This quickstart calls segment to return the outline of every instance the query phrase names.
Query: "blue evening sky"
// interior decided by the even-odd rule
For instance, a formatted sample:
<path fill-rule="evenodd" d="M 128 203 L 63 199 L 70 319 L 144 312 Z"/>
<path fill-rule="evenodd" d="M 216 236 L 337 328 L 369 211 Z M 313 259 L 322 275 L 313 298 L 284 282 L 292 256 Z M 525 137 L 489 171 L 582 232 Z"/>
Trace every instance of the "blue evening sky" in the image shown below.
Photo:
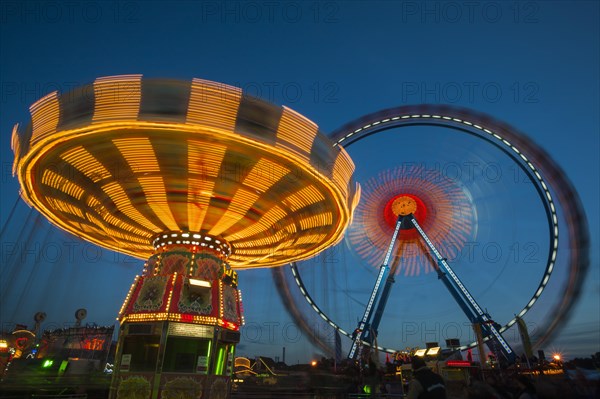
<path fill-rule="evenodd" d="M 600 4 L 593 1 L 466 2 L 368 1 L 201 2 L 111 1 L 28 2 L 7 0 L 0 3 L 0 162 L 2 166 L 0 316 L 3 330 L 18 322 L 31 325 L 34 312 L 41 310 L 47 313 L 46 329 L 73 322 L 76 308 L 88 308 L 88 321 L 104 325 L 112 324 L 134 276 L 141 272 L 142 261 L 98 249 L 52 227 L 43 219 L 36 219 L 22 201 L 16 204 L 19 186 L 12 174 L 11 130 L 15 123 L 27 121 L 29 105 L 53 90 L 65 91 L 101 76 L 127 74 L 186 79 L 197 77 L 239 86 L 251 94 L 294 109 L 316 122 L 327 133 L 362 115 L 395 106 L 424 103 L 449 104 L 471 108 L 504 121 L 530 137 L 561 166 L 578 191 L 587 215 L 591 237 L 591 264 L 581 298 L 558 337 L 545 350 L 561 350 L 567 357 L 587 356 L 600 350 L 599 118 L 600 66 Z M 247 321 L 238 354 L 280 356 L 285 345 L 287 363 L 304 362 L 321 352 L 307 342 L 281 304 L 269 269 L 240 272 Z M 408 161 L 445 164 L 470 157 L 484 162 L 496 161 L 508 175 L 511 164 L 490 149 L 457 134 L 414 128 L 407 140 L 383 132 L 348 149 L 356 164 L 358 178 L 363 182 L 407 159 L 402 149 L 413 145 L 417 154 Z M 461 325 L 466 321 L 439 284 L 431 274 L 399 282 L 380 336 L 386 346 L 416 346 L 432 340 L 443 342 L 449 326 Z M 547 248 L 546 236 L 535 223 L 527 223 L 540 212 L 527 189 L 508 180 L 490 187 L 466 186 L 477 197 L 481 244 L 497 243 L 511 259 L 530 255 L 531 245 Z M 325 267 L 316 261 L 306 277 L 322 303 L 346 329 L 352 329 L 374 281 L 352 252 L 336 251 L 344 258 Z M 503 322 L 520 309 L 528 294 L 513 301 L 517 291 L 537 285 L 540 267 L 522 272 L 503 260 L 504 267 L 479 273 L 473 264 L 462 265 L 466 281 L 492 314 Z M 527 322 L 534 327 L 553 303 L 559 300 L 568 271 L 564 270 L 569 249 L 566 235 L 555 276 Z M 513 221 L 502 221 L 507 208 Z M 467 341 L 468 327 L 463 326 L 463 342 Z"/>

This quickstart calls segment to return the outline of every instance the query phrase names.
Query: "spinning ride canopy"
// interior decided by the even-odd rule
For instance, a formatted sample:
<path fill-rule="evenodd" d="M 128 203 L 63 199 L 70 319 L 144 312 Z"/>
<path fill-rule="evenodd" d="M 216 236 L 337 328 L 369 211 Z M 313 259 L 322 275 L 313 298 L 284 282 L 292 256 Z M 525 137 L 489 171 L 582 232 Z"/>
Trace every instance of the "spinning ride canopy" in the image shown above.
<path fill-rule="evenodd" d="M 204 80 L 186 81 L 143 79 L 139 74 L 98 78 L 94 83 L 64 94 L 51 93 L 31 106 L 31 122 L 23 129 L 17 124 L 13 130 L 12 145 L 15 156 L 13 172 L 17 174 L 22 187 L 22 197 L 56 225 L 69 232 L 106 248 L 146 259 L 161 245 L 172 244 L 167 239 L 172 235 L 184 240 L 180 244 L 195 244 L 194 239 L 208 237 L 226 242 L 225 251 L 233 250 L 228 260 L 232 268 L 275 266 L 309 257 L 340 240 L 359 198 L 359 189 L 353 179 L 354 165 L 346 152 L 318 131 L 317 125 L 290 109 L 247 96 L 240 89 Z"/>

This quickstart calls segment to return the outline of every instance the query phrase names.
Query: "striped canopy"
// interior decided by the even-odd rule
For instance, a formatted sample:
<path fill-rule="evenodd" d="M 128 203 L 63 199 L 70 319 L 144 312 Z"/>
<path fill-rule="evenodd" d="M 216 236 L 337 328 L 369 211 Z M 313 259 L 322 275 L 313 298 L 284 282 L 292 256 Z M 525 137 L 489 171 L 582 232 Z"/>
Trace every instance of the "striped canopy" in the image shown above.
<path fill-rule="evenodd" d="M 31 106 L 31 122 L 22 129 L 18 124 L 13 130 L 12 145 L 15 156 L 14 171 L 22 185 L 22 197 L 60 228 L 101 246 L 139 258 L 148 258 L 154 251 L 152 240 L 165 232 L 195 232 L 221 238 L 230 244 L 232 251 L 229 262 L 235 268 L 275 266 L 310 257 L 338 241 L 349 223 L 359 196 L 359 189 L 353 179 L 354 166 L 347 153 L 319 131 L 317 125 L 294 111 L 247 95 L 235 87 L 199 79 L 188 81 L 143 79 L 139 74 L 99 78 L 92 84 L 64 94 L 50 93 Z"/>

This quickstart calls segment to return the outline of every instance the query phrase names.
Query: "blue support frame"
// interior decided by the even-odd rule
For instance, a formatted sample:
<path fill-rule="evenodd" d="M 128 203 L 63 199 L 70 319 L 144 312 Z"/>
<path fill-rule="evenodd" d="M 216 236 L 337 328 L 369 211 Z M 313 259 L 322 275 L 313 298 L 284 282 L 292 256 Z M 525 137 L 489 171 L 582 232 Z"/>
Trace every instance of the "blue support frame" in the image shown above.
<path fill-rule="evenodd" d="M 452 269 L 433 244 L 425 232 L 418 223 L 413 214 L 404 216 L 400 215 L 397 219 L 394 232 L 368 303 L 362 318 L 353 336 L 353 343 L 348 358 L 353 359 L 360 357 L 361 349 L 361 342 L 365 342 L 371 345 L 375 338 L 392 286 L 395 281 L 394 277 L 390 272 L 389 262 L 401 227 L 406 219 L 416 229 L 429 248 L 438 265 L 437 272 L 439 277 L 467 317 L 473 323 L 480 324 L 484 335 L 491 338 L 488 345 L 495 354 L 499 349 L 504 358 L 510 363 L 514 363 L 516 356 L 513 350 L 500 333 L 490 315 L 482 309 L 466 288 Z M 381 283 L 387 275 L 383 291 L 380 295 Z M 375 315 L 371 323 L 372 310 L 376 302 Z"/>
<path fill-rule="evenodd" d="M 412 214 L 408 216 L 410 221 L 419 233 L 430 249 L 433 257 L 437 260 L 438 266 L 438 275 L 471 322 L 480 324 L 483 331 L 483 336 L 489 336 L 491 339 L 488 345 L 495 354 L 498 348 L 504 357 L 510 363 L 514 363 L 516 356 L 513 350 L 500 333 L 490 315 L 482 309 L 457 276 L 445 259 L 441 255 Z"/>
<path fill-rule="evenodd" d="M 395 228 L 382 265 L 368 303 L 362 318 L 353 336 L 353 344 L 347 358 L 354 359 L 360 356 L 360 342 L 365 341 L 371 344 L 374 337 L 370 330 L 376 331 L 381 317 L 376 318 L 377 324 L 370 325 L 373 306 L 377 301 L 380 296 L 379 291 L 383 280 L 390 270 L 389 265 L 391 257 L 399 232 L 403 220 L 403 216 L 399 216 L 396 222 Z M 390 279 L 387 278 L 384 291 L 385 295 L 383 301 L 378 302 L 376 314 L 382 314 L 389 294 Z M 393 284 L 393 275 L 391 281 Z"/>

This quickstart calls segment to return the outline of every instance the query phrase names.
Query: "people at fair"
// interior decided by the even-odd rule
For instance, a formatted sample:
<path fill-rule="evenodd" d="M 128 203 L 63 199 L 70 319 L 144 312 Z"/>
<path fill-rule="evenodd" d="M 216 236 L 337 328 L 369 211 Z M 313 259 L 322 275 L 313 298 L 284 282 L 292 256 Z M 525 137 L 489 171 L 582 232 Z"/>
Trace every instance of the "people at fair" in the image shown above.
<path fill-rule="evenodd" d="M 420 357 L 415 356 L 411 359 L 413 372 L 413 379 L 410 384 L 407 399 L 447 399 L 446 388 L 444 381 L 441 376 L 432 371 L 426 364 L 424 360 Z"/>

